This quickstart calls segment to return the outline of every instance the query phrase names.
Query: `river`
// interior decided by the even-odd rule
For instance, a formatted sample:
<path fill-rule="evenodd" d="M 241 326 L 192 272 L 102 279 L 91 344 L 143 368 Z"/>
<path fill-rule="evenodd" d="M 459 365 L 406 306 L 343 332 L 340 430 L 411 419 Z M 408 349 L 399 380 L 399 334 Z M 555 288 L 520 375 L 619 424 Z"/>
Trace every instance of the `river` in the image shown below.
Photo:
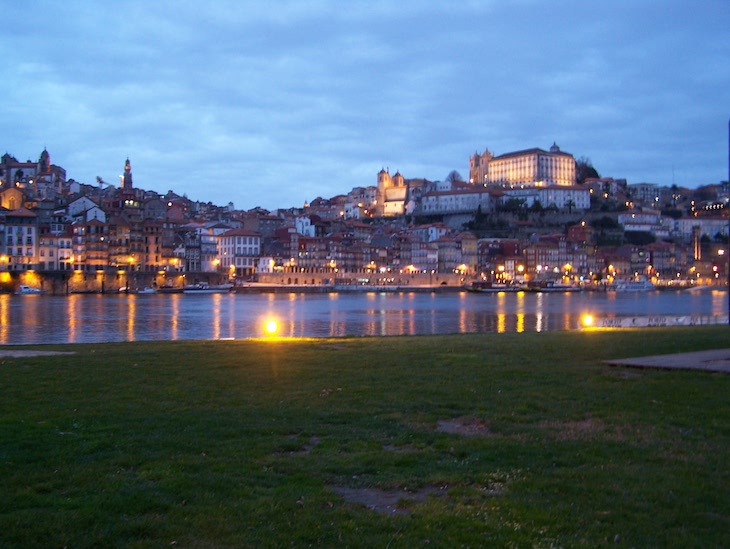
<path fill-rule="evenodd" d="M 625 317 L 675 315 L 728 318 L 728 292 L 715 291 L 655 291 L 638 293 L 600 292 L 563 293 L 510 293 L 476 294 L 464 292 L 432 293 L 224 294 L 81 295 L 57 296 L 35 295 L 0 295 L 0 344 L 76 343 L 155 340 L 236 339 L 267 336 L 264 327 L 267 321 L 274 320 L 277 324 L 276 337 L 297 337 L 387 336 L 459 333 L 573 330 L 580 327 L 582 316 L 589 313 L 598 318 L 619 319 Z"/>

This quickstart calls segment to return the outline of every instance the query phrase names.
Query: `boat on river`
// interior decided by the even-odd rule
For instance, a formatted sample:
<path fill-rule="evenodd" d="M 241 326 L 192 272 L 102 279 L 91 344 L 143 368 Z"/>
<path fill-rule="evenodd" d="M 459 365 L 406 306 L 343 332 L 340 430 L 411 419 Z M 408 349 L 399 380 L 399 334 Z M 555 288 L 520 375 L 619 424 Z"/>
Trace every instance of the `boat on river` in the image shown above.
<path fill-rule="evenodd" d="M 183 294 L 203 294 L 224 293 L 229 293 L 232 289 L 232 284 L 210 285 L 207 281 L 194 284 L 188 285 L 183 288 Z"/>
<path fill-rule="evenodd" d="M 542 281 L 538 281 L 527 283 L 526 289 L 533 292 L 578 292 L 582 290 L 582 287 L 576 284 L 568 283 L 564 283 L 559 281 L 547 280 Z"/>
<path fill-rule="evenodd" d="M 17 295 L 25 295 L 42 294 L 43 290 L 39 288 L 34 287 L 27 285 L 20 285 L 18 289 L 15 293 Z"/>
<path fill-rule="evenodd" d="M 515 285 L 509 285 L 505 283 L 500 283 L 485 281 L 475 281 L 466 286 L 466 290 L 471 292 L 480 293 L 516 292 L 520 291 L 520 287 Z"/>
<path fill-rule="evenodd" d="M 627 280 L 622 280 L 615 283 L 615 291 L 620 292 L 643 292 L 656 289 L 656 286 L 649 280 L 644 277 L 639 277 L 639 278 Z"/>
<path fill-rule="evenodd" d="M 145 287 L 143 288 L 138 290 L 134 293 L 141 294 L 153 294 L 157 293 L 157 289 L 150 287 Z"/>

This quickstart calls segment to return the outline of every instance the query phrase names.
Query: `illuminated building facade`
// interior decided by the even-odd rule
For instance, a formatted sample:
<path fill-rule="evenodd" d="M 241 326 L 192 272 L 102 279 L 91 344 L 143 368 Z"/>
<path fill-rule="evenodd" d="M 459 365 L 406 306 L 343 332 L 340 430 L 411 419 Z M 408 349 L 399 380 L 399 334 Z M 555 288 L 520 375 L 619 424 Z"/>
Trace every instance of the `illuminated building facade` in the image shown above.
<path fill-rule="evenodd" d="M 377 177 L 377 188 L 376 211 L 378 216 L 396 216 L 404 214 L 408 188 L 405 183 L 404 177 L 398 172 L 392 177 L 387 169 L 381 169 Z"/>
<path fill-rule="evenodd" d="M 575 159 L 571 154 L 563 152 L 554 142 L 549 151 L 536 148 L 508 153 L 495 157 L 488 149 L 482 154 L 475 153 L 470 159 L 470 184 L 481 184 L 485 186 L 497 185 L 505 187 L 526 186 L 546 186 L 550 185 L 571 186 L 576 184 L 576 176 Z"/>

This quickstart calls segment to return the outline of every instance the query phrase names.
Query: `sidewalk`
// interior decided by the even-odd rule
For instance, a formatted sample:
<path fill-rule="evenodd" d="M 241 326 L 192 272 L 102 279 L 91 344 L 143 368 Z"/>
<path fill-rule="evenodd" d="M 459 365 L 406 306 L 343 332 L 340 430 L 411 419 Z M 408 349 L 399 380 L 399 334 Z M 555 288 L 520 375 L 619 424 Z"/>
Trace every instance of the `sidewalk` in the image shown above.
<path fill-rule="evenodd" d="M 730 373 L 730 348 L 687 353 L 682 353 L 641 357 L 609 360 L 603 362 L 612 366 L 622 366 L 638 368 L 647 368 L 693 370 L 700 370 L 714 372 Z"/>

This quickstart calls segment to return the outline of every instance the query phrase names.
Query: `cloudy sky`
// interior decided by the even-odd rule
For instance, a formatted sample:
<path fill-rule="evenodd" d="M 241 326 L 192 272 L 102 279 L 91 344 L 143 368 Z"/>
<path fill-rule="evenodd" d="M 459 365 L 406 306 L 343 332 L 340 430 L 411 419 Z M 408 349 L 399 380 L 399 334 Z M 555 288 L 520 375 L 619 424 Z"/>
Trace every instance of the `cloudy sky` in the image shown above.
<path fill-rule="evenodd" d="M 0 36 L 3 70 L 0 103 L 4 129 L 1 147 L 20 160 L 37 160 L 43 148 L 75 180 L 93 184 L 97 175 L 116 185 L 127 156 L 132 162 L 135 186 L 163 193 L 170 189 L 194 199 L 246 209 L 299 206 L 306 201 L 348 192 L 354 186 L 375 185 L 377 173 L 383 166 L 409 177 L 443 179 L 454 168 L 467 178 L 469 155 L 487 148 L 495 154 L 535 147 L 548 148 L 554 142 L 577 157 L 588 157 L 602 176 L 690 187 L 728 179 L 728 119 L 730 115 L 730 8 L 729 0 L 628 0 L 624 1 L 462 0 L 455 2 L 420 0 L 120 1 L 116 2 L 0 0 L 5 22 Z"/>

